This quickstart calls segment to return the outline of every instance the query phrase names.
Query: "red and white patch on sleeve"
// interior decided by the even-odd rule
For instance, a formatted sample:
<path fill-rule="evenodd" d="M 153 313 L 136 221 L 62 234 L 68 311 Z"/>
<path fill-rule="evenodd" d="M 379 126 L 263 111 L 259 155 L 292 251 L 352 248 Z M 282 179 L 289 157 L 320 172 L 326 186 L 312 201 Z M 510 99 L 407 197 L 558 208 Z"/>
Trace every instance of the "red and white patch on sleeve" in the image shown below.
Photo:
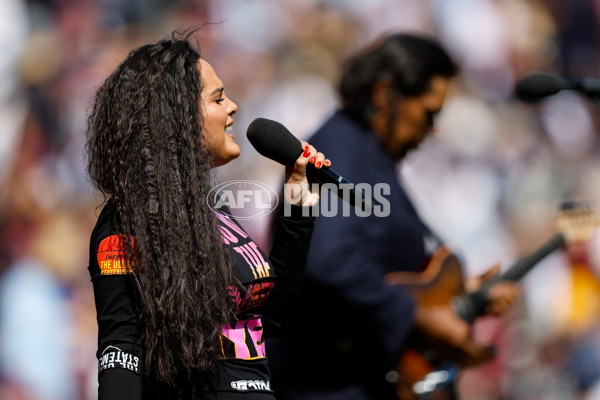
<path fill-rule="evenodd" d="M 119 275 L 128 274 L 132 272 L 130 260 L 126 258 L 126 250 L 122 235 L 111 235 L 104 239 L 99 246 L 97 256 L 98 263 L 102 275 Z"/>

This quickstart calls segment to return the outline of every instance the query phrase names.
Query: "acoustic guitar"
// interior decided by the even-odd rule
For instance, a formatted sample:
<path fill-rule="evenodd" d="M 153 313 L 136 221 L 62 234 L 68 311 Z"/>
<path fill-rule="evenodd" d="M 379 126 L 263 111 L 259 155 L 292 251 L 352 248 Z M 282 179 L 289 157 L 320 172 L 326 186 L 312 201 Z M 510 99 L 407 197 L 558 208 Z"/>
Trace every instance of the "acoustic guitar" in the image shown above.
<path fill-rule="evenodd" d="M 465 293 L 463 284 L 464 278 L 463 269 L 457 257 L 446 246 L 441 246 L 431 258 L 425 270 L 419 273 L 398 271 L 386 275 L 386 284 L 397 285 L 410 294 L 420 306 L 431 307 L 450 305 L 459 317 L 469 323 L 484 314 L 488 301 L 488 293 L 495 284 L 502 281 L 518 281 L 524 276 L 540 261 L 554 251 L 566 245 L 583 242 L 589 238 L 598 225 L 598 218 L 588 205 L 580 203 L 568 202 L 562 204 L 556 220 L 557 233 L 536 250 L 515 263 L 503 273 L 488 280 L 475 292 Z M 441 389 L 451 387 L 461 368 L 471 366 L 466 358 L 456 349 L 413 332 L 409 339 L 407 349 L 403 351 L 397 364 L 397 369 L 390 380 L 395 382 L 399 399 L 428 399 L 445 398 L 442 394 L 436 395 Z"/>

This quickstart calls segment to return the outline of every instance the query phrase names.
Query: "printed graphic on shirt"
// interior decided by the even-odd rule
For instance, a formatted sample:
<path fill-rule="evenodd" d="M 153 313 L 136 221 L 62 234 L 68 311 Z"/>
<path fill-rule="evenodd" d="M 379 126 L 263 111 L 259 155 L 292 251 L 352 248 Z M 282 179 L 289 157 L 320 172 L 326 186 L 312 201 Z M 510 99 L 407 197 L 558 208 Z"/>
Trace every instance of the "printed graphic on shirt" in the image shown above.
<path fill-rule="evenodd" d="M 239 391 L 265 390 L 271 391 L 270 385 L 270 381 L 258 380 L 241 380 L 237 381 L 231 381 L 231 387 Z"/>
<path fill-rule="evenodd" d="M 265 345 L 263 337 L 263 328 L 260 318 L 257 317 L 249 320 L 238 321 L 234 323 L 229 323 L 222 326 L 222 335 L 221 337 L 223 353 L 226 358 L 251 359 L 265 357 Z"/>
<path fill-rule="evenodd" d="M 271 269 L 263 254 L 259 248 L 237 224 L 233 221 L 229 215 L 218 212 L 216 214 L 221 223 L 220 229 L 223 242 L 231 247 L 235 253 L 237 253 L 248 267 L 252 275 L 246 277 L 246 280 L 265 278 L 271 276 Z"/>
<path fill-rule="evenodd" d="M 138 357 L 124 351 L 117 347 L 110 345 L 102 353 L 102 355 L 98 361 L 98 371 L 100 372 L 107 369 L 118 368 L 123 368 L 138 373 L 139 359 Z"/>
<path fill-rule="evenodd" d="M 243 312 L 254 314 L 258 311 L 254 309 L 264 304 L 272 290 L 274 286 L 274 275 L 264 254 L 258 246 L 238 224 L 227 214 L 217 210 L 216 215 L 220 222 L 221 240 L 233 250 L 234 261 L 233 265 L 235 273 L 245 287 L 228 286 L 228 293 L 235 306 L 236 315 Z M 259 314 L 252 317 L 223 325 L 221 339 L 223 355 L 229 359 L 259 359 L 265 357 L 265 346 L 263 336 L 263 327 Z M 246 390 L 240 388 L 250 388 L 254 387 L 254 381 L 238 381 L 235 388 L 239 390 Z M 264 381 L 262 386 L 257 383 L 258 387 L 266 387 Z"/>
<path fill-rule="evenodd" d="M 132 273 L 130 260 L 126 259 L 125 250 L 125 244 L 122 235 L 111 235 L 102 240 L 99 246 L 97 256 L 98 263 L 102 275 L 122 275 Z"/>
<path fill-rule="evenodd" d="M 246 310 L 250 308 L 262 305 L 267 300 L 270 293 L 274 286 L 274 281 L 264 281 L 259 283 L 250 283 L 246 292 L 242 292 L 238 287 L 232 286 L 228 287 L 228 293 L 233 302 L 236 304 L 236 313 Z"/>

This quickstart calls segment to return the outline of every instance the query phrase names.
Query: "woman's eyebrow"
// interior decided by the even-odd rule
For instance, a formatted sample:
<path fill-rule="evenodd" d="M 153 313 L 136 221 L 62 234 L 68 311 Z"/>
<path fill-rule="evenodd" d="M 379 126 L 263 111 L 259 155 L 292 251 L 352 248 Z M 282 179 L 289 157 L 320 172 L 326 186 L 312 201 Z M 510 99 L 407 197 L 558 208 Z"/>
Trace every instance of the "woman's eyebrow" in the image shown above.
<path fill-rule="evenodd" d="M 216 89 L 208 96 L 212 96 L 218 93 L 222 93 L 224 91 L 224 87 L 220 87 Z"/>

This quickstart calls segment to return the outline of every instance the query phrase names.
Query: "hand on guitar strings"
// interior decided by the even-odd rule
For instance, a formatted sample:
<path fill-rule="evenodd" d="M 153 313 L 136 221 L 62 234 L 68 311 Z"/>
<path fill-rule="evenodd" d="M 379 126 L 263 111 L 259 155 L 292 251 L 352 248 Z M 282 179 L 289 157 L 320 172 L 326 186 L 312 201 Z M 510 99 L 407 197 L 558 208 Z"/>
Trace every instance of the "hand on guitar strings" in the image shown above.
<path fill-rule="evenodd" d="M 494 346 L 480 343 L 474 340 L 471 333 L 471 326 L 457 315 L 450 306 L 439 306 L 429 307 L 418 305 L 415 312 L 415 328 L 419 334 L 425 336 L 439 347 L 446 356 L 459 362 L 461 366 L 465 367 L 478 365 L 491 360 L 495 355 L 495 350 Z"/>
<path fill-rule="evenodd" d="M 521 296 L 521 290 L 515 282 L 507 281 L 500 281 L 492 286 L 489 290 L 487 295 L 488 301 L 485 311 L 485 315 L 490 316 L 500 316 L 506 313 L 514 306 Z M 465 280 L 465 291 L 469 293 L 475 292 L 488 282 L 498 276 L 500 272 L 500 265 L 496 264 L 484 273 L 478 276 L 469 278 Z"/>

